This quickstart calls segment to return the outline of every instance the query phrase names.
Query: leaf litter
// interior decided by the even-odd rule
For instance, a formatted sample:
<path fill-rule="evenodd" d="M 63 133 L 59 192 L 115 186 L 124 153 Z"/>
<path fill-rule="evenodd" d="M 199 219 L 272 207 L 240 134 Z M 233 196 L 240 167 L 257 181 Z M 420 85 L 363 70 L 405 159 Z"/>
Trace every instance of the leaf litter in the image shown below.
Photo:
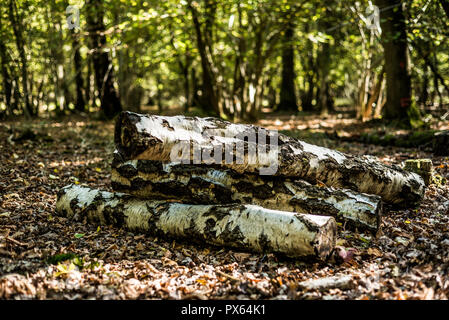
<path fill-rule="evenodd" d="M 363 299 L 448 299 L 449 293 L 449 185 L 430 185 L 419 208 L 399 210 L 386 207 L 381 233 L 376 237 L 361 233 L 347 230 L 340 224 L 336 249 L 331 258 L 324 262 L 295 260 L 274 254 L 256 254 L 218 247 L 193 245 L 189 243 L 157 238 L 107 226 L 98 227 L 65 219 L 54 214 L 57 190 L 70 183 L 85 184 L 110 191 L 109 156 L 114 149 L 112 136 L 113 124 L 73 117 L 69 120 L 36 120 L 23 125 L 16 122 L 7 122 L 0 125 L 0 299 Z M 267 120 L 260 122 L 265 126 L 282 130 L 299 130 L 304 140 L 358 155 L 367 154 L 377 156 L 382 162 L 399 164 L 405 159 L 431 158 L 437 174 L 449 181 L 449 161 L 447 157 L 435 157 L 425 149 L 370 145 L 348 141 L 342 142 L 324 138 L 319 129 L 324 132 L 336 128 L 347 135 L 359 129 L 346 121 L 320 121 L 288 118 L 291 120 L 278 122 Z"/>

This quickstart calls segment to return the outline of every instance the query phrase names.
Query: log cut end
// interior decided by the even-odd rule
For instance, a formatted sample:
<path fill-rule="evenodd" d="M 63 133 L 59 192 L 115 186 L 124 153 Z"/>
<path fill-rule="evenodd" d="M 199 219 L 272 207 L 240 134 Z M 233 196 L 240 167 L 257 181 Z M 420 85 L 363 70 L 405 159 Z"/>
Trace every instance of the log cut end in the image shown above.
<path fill-rule="evenodd" d="M 138 129 L 139 128 L 138 124 L 141 120 L 141 116 L 135 113 L 127 111 L 122 111 L 119 115 L 116 120 L 114 136 L 114 140 L 116 148 L 123 158 L 127 160 L 137 156 L 146 150 L 154 144 L 156 144 L 155 137 L 150 136 L 146 139 L 142 139 L 140 133 Z"/>
<path fill-rule="evenodd" d="M 315 255 L 319 257 L 324 260 L 328 257 L 334 248 L 336 244 L 337 232 L 337 225 L 335 219 L 328 219 L 322 226 L 316 237 L 314 249 L 315 249 Z"/>

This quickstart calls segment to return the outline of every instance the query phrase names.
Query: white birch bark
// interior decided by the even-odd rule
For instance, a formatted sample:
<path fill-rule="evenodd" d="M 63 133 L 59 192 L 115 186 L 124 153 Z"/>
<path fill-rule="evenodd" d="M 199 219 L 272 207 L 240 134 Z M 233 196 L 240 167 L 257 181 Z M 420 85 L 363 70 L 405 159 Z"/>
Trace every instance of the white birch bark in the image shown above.
<path fill-rule="evenodd" d="M 215 156 L 221 166 L 232 169 L 240 173 L 258 173 L 276 164 L 277 170 L 273 175 L 300 178 L 313 183 L 320 181 L 330 187 L 351 189 L 358 192 L 379 195 L 385 201 L 390 203 L 411 206 L 416 204 L 424 197 L 425 185 L 420 175 L 405 171 L 397 166 L 388 166 L 370 157 L 364 156 L 357 157 L 326 148 L 312 145 L 276 132 L 251 125 L 236 124 L 213 118 L 204 118 L 177 116 L 171 117 L 144 115 L 124 111 L 117 120 L 115 131 L 115 141 L 117 149 L 126 160 L 152 160 L 169 161 L 180 151 L 179 146 L 190 146 L 189 150 L 185 150 L 191 163 L 194 159 L 194 150 L 199 150 L 202 154 Z M 227 154 L 242 144 L 245 152 L 242 163 L 225 161 Z M 263 134 L 267 137 L 258 143 L 251 142 L 253 137 Z M 200 159 L 202 164 L 211 164 L 211 159 Z M 258 152 L 266 148 L 272 152 Z M 249 151 L 257 150 L 256 156 Z M 243 140 L 244 135 L 248 141 Z"/>
<path fill-rule="evenodd" d="M 56 211 L 70 219 L 80 220 L 87 219 L 90 223 L 101 224 L 111 224 L 117 227 L 122 227 L 134 232 L 146 232 L 157 236 L 172 237 L 209 243 L 214 245 L 227 246 L 259 252 L 279 252 L 292 257 L 307 257 L 324 258 L 328 256 L 335 246 L 336 234 L 336 223 L 333 217 L 310 215 L 266 209 L 258 206 L 234 204 L 226 205 L 193 205 L 162 201 L 143 200 L 132 196 L 120 193 L 113 193 L 76 185 L 69 185 L 59 191 L 56 206 Z"/>
<path fill-rule="evenodd" d="M 175 199 L 184 203 L 201 204 L 226 204 L 230 203 L 253 204 L 266 208 L 279 210 L 332 216 L 347 226 L 367 229 L 376 233 L 380 227 L 382 211 L 382 202 L 379 196 L 364 194 L 345 189 L 339 190 L 332 188 L 314 186 L 301 180 L 282 179 L 278 177 L 264 177 L 253 174 L 239 174 L 231 170 L 221 169 L 198 165 L 185 165 L 146 160 L 133 160 L 122 162 L 119 157 L 118 153 L 115 153 L 111 174 L 112 186 L 115 191 L 127 193 L 139 197 L 149 199 Z"/>

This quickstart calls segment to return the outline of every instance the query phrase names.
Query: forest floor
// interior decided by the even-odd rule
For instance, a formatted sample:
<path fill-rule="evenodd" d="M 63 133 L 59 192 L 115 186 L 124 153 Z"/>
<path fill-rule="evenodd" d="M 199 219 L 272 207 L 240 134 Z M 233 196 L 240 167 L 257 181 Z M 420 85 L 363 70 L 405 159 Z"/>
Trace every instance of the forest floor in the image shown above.
<path fill-rule="evenodd" d="M 420 207 L 401 210 L 386 208 L 381 232 L 376 236 L 339 227 L 338 249 L 332 258 L 325 262 L 314 262 L 289 259 L 275 254 L 258 254 L 156 238 L 106 226 L 98 227 L 70 221 L 55 215 L 56 192 L 63 186 L 73 183 L 110 190 L 110 174 L 109 165 L 113 148 L 113 123 L 93 121 L 81 117 L 62 120 L 38 120 L 27 122 L 0 122 L 0 299 L 302 299 L 449 299 L 449 183 L 429 186 Z M 347 139 L 334 138 L 358 136 L 364 131 L 379 131 L 376 124 L 360 124 L 350 119 L 335 119 L 323 120 L 318 118 L 270 117 L 260 122 L 263 126 L 286 131 L 309 142 L 360 155 L 367 154 L 376 156 L 383 162 L 400 164 L 404 159 L 432 158 L 436 173 L 449 180 L 449 161 L 447 157 L 434 157 L 427 147 L 410 148 L 365 144 Z M 330 277 L 340 280 L 337 285 L 315 289 L 304 288 L 301 281 Z M 448 129 L 449 123 L 439 123 L 434 129 Z"/>

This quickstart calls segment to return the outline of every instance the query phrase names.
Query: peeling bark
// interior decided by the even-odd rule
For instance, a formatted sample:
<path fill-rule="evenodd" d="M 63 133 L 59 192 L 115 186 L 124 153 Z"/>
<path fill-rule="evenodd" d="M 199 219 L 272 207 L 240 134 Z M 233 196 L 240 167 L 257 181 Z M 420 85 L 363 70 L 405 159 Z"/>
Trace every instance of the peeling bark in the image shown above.
<path fill-rule="evenodd" d="M 213 118 L 186 117 L 182 116 L 168 117 L 144 115 L 128 112 L 122 112 L 117 121 L 115 131 L 115 144 L 119 152 L 125 160 L 149 160 L 170 161 L 172 153 L 176 153 L 181 145 L 190 146 L 188 162 L 192 163 L 195 150 L 199 150 L 203 154 L 217 156 L 221 159 L 220 166 L 234 170 L 240 173 L 261 173 L 269 167 L 277 166 L 276 176 L 294 177 L 306 180 L 312 183 L 319 181 L 330 187 L 351 189 L 358 192 L 379 195 L 386 202 L 404 205 L 415 205 L 423 198 L 425 189 L 424 182 L 420 176 L 406 171 L 397 166 L 388 166 L 366 156 L 357 157 L 326 148 L 313 145 L 276 132 L 252 125 L 236 124 Z M 229 150 L 234 151 L 239 144 L 243 145 L 245 152 L 241 162 L 225 160 L 229 157 Z M 267 135 L 261 142 L 255 143 L 245 138 L 263 135 Z M 210 164 L 210 161 L 202 160 L 201 164 Z M 249 155 L 251 149 L 258 152 Z"/>
<path fill-rule="evenodd" d="M 258 206 L 234 204 L 224 205 L 193 205 L 162 201 L 143 200 L 123 193 L 113 193 L 76 185 L 69 185 L 59 191 L 55 210 L 60 214 L 70 219 L 81 220 L 87 219 L 90 223 L 99 224 L 111 224 L 117 227 L 123 227 L 131 231 L 150 233 L 156 236 L 180 238 L 222 246 L 228 246 L 260 252 L 279 252 L 292 257 L 313 257 L 322 259 L 328 256 L 335 246 L 336 234 L 336 223 L 334 218 L 330 217 L 303 214 L 266 209 Z"/>
<path fill-rule="evenodd" d="M 239 174 L 231 170 L 214 168 L 208 166 L 175 164 L 148 160 L 133 160 L 124 162 L 120 159 L 120 155 L 116 151 L 112 165 L 112 186 L 115 191 L 127 193 L 139 197 L 149 199 L 175 199 L 182 202 L 196 204 L 224 204 L 235 203 L 256 205 L 266 208 L 287 211 L 332 216 L 346 225 L 377 232 L 381 223 L 382 203 L 379 196 L 357 193 L 346 189 L 338 190 L 331 188 L 315 186 L 301 180 L 282 179 L 278 177 L 263 177 L 253 174 Z"/>

